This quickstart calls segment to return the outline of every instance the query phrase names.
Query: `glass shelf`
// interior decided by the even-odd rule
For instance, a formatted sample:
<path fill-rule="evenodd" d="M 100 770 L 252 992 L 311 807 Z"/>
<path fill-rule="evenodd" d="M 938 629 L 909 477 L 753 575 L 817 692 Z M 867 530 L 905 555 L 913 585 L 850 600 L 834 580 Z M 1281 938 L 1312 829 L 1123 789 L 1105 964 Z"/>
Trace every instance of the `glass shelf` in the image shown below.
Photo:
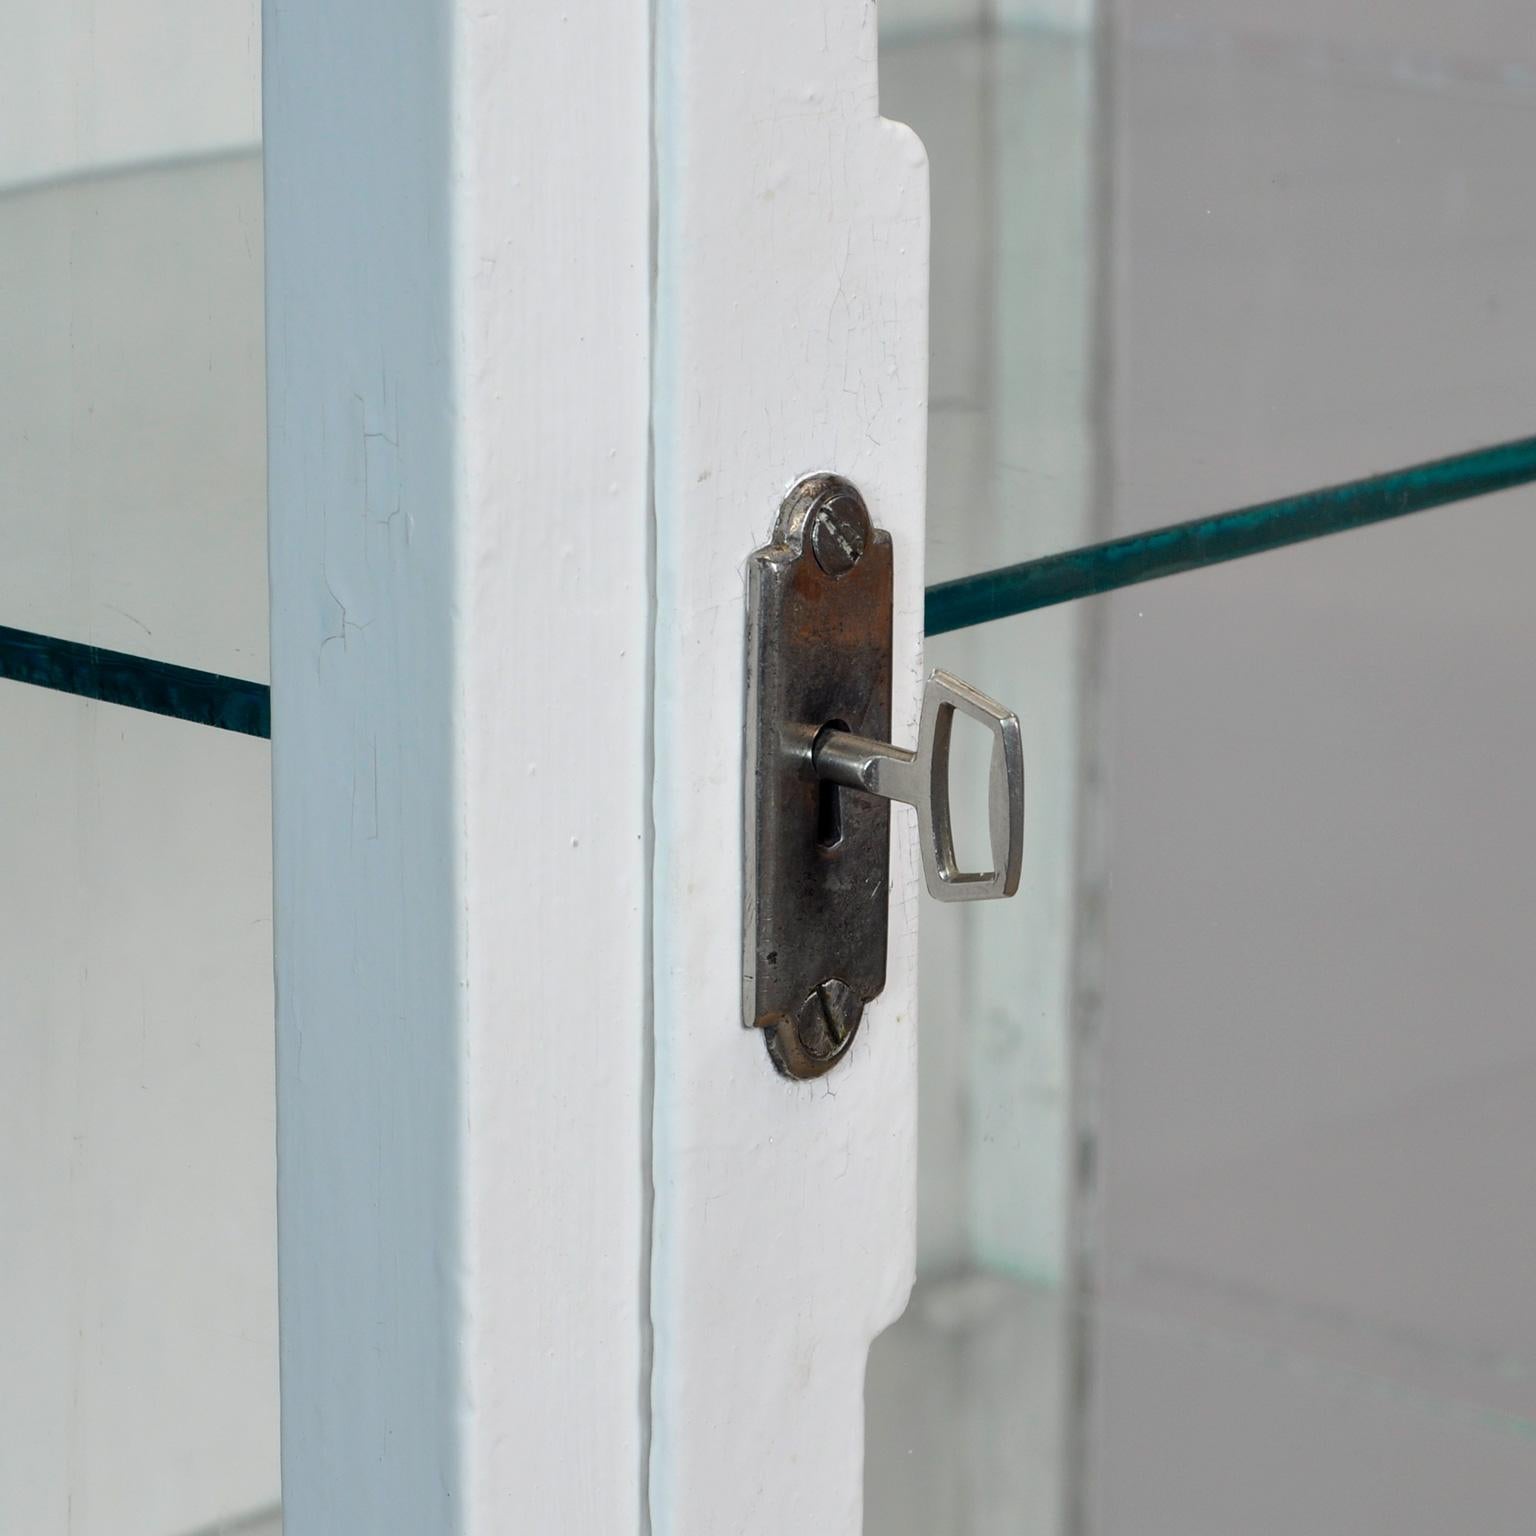
<path fill-rule="evenodd" d="M 946 582 L 926 590 L 926 633 L 932 636 L 1210 566 L 1529 484 L 1536 479 L 1536 438 L 1527 438 L 1345 484 L 1140 533 Z"/>
<path fill-rule="evenodd" d="M 1536 1289 L 1536 1249 L 1517 1228 L 1536 1092 L 1526 999 L 1536 840 L 1525 791 L 1535 759 L 1535 430 L 1536 202 L 1520 195 L 1536 140 L 1536 57 L 1517 7 L 1140 0 L 1112 8 L 1096 36 L 1046 28 L 885 31 L 881 110 L 914 126 L 930 150 L 934 220 L 927 656 L 1019 707 L 1031 779 L 1025 884 L 1014 904 L 923 914 L 918 1287 L 910 1310 L 876 1345 L 869 1372 L 868 1528 L 885 1536 L 1243 1531 L 1521 1529 L 1535 1496 L 1536 1344 L 1521 1297 Z"/>
<path fill-rule="evenodd" d="M 1524 194 L 1536 136 L 1536 74 L 1525 8 L 1283 0 L 1138 0 L 1089 29 L 898 26 L 917 0 L 884 0 L 881 108 L 917 128 L 932 158 L 933 250 L 928 658 L 1017 705 L 1028 732 L 1031 811 L 1025 887 L 1015 903 L 930 909 L 923 918 L 918 1292 L 876 1349 L 869 1370 L 868 1529 L 883 1536 L 1383 1529 L 1524 1529 L 1536 1490 L 1529 1440 L 1536 1417 L 1535 1251 L 1522 1226 L 1536 1089 L 1524 956 L 1536 914 L 1529 784 L 1536 746 L 1535 490 L 1536 200 Z M 275 1331 L 271 1245 L 268 787 L 262 746 L 28 689 L 4 689 L 8 950 L 17 1029 L 12 1161 L 44 1170 L 22 1211 L 42 1258 L 20 1278 L 47 1323 L 40 1351 L 85 1332 L 135 1381 L 160 1368 L 146 1341 L 201 1327 L 209 1365 L 240 1384 L 217 1423 L 190 1394 L 157 1418 L 92 1384 L 97 1439 L 75 1450 L 87 1525 L 119 1518 L 130 1465 L 170 1464 L 173 1431 L 219 1441 L 156 1529 L 247 1506 L 276 1526 Z M 260 155 L 255 144 L 0 191 L 0 400 L 1 676 L 260 737 L 267 732 Z M 50 1280 L 91 1229 L 143 1260 L 130 1290 L 67 1294 Z M 76 1126 L 128 1125 L 152 1163 L 125 1169 Z M 1345 540 L 1317 537 L 1473 496 L 1487 500 Z M 209 1029 L 225 1031 L 221 1078 L 194 1080 Z M 68 1406 L 50 1397 L 30 1430 L 45 1455 Z M 55 1061 L 41 1018 L 81 1021 Z M 222 1270 L 184 1257 L 214 1230 Z M 210 1164 L 153 1139 L 169 1125 Z M 160 1245 L 143 1259 L 133 1221 Z"/>

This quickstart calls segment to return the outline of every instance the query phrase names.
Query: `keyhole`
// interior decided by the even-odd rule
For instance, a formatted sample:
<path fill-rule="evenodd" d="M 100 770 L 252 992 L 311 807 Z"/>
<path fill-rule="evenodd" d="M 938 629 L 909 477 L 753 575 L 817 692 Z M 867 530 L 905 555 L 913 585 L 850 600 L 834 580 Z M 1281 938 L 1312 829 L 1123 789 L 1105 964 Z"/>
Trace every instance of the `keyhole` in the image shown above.
<path fill-rule="evenodd" d="M 823 779 L 818 782 L 817 825 L 817 846 L 825 851 L 835 849 L 844 837 L 843 812 L 843 787 L 829 780 Z M 829 731 L 848 731 L 848 725 L 839 719 L 825 723 L 818 735 L 818 741 Z"/>

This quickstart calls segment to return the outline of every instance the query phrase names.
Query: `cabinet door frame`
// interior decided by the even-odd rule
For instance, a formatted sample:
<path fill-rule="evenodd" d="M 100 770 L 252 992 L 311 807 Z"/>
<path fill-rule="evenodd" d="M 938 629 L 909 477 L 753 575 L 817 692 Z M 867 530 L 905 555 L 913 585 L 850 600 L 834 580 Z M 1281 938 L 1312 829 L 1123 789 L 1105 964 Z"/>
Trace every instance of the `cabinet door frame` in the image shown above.
<path fill-rule="evenodd" d="M 284 1519 L 287 1536 L 515 1531 L 637 1533 L 644 1528 L 648 1138 L 650 69 L 646 7 L 622 1 L 265 0 L 264 66 L 278 1093 L 279 1275 Z"/>
<path fill-rule="evenodd" d="M 655 1530 L 677 1536 L 805 1531 L 854 1536 L 862 1527 L 864 1374 L 870 1342 L 903 1309 L 914 1277 L 916 1158 L 916 917 L 921 875 L 910 811 L 893 811 L 888 976 L 845 1060 L 822 1080 L 795 1084 L 775 1075 L 757 1032 L 741 1028 L 744 560 L 769 537 L 783 491 L 803 473 L 829 469 L 853 479 L 894 541 L 894 724 L 897 741 L 915 741 L 921 671 L 927 390 L 928 217 L 926 156 L 914 134 L 878 116 L 876 8 L 862 0 L 789 0 L 722 6 L 702 0 L 660 0 L 657 48 L 658 294 L 654 414 L 657 501 L 654 1228 L 651 1306 L 655 1326 L 650 1504 Z"/>
<path fill-rule="evenodd" d="M 896 729 L 915 732 L 921 652 L 928 222 L 925 156 L 911 133 L 879 118 L 872 0 L 594 0 L 577 7 L 541 0 L 264 0 L 283 1484 L 287 1536 L 535 1530 L 587 1533 L 858 1532 L 861 1522 L 863 1376 L 870 1339 L 901 1311 L 912 1282 L 915 1216 L 915 912 L 920 875 L 909 812 L 894 813 L 889 978 L 848 1060 L 818 1084 L 789 1084 L 740 1018 L 744 560 L 768 536 L 783 489 L 810 469 L 849 474 L 896 543 Z"/>

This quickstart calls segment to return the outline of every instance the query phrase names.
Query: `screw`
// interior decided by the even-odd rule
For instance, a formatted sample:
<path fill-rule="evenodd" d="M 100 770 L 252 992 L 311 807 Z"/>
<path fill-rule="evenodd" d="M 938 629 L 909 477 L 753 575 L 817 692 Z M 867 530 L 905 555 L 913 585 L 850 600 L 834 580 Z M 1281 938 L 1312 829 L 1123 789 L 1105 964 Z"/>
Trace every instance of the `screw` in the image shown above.
<path fill-rule="evenodd" d="M 831 978 L 820 983 L 795 1012 L 795 1029 L 801 1046 L 809 1056 L 818 1061 L 825 1061 L 839 1053 L 857 1028 L 863 1012 L 863 1000 L 847 983 L 837 978 Z"/>
<path fill-rule="evenodd" d="M 809 533 L 811 549 L 820 568 L 835 580 L 852 570 L 862 555 L 869 536 L 869 518 L 861 500 L 848 490 L 836 489 L 825 495 L 812 510 L 809 520 Z"/>

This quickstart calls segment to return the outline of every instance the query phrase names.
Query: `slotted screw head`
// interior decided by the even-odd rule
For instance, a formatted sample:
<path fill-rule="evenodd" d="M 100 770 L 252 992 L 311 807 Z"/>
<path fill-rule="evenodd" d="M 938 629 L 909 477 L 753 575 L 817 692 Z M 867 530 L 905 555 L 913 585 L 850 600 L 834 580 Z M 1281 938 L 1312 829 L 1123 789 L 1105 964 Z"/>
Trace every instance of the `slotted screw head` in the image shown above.
<path fill-rule="evenodd" d="M 834 579 L 845 575 L 853 569 L 864 552 L 870 529 L 868 514 L 859 499 L 847 491 L 839 489 L 829 492 L 813 509 L 809 518 L 809 535 L 811 550 L 820 568 Z"/>
<path fill-rule="evenodd" d="M 847 983 L 837 978 L 824 980 L 805 1000 L 795 1015 L 795 1029 L 802 1049 L 815 1061 L 825 1061 L 837 1055 L 858 1026 L 863 1010 L 862 999 Z"/>

